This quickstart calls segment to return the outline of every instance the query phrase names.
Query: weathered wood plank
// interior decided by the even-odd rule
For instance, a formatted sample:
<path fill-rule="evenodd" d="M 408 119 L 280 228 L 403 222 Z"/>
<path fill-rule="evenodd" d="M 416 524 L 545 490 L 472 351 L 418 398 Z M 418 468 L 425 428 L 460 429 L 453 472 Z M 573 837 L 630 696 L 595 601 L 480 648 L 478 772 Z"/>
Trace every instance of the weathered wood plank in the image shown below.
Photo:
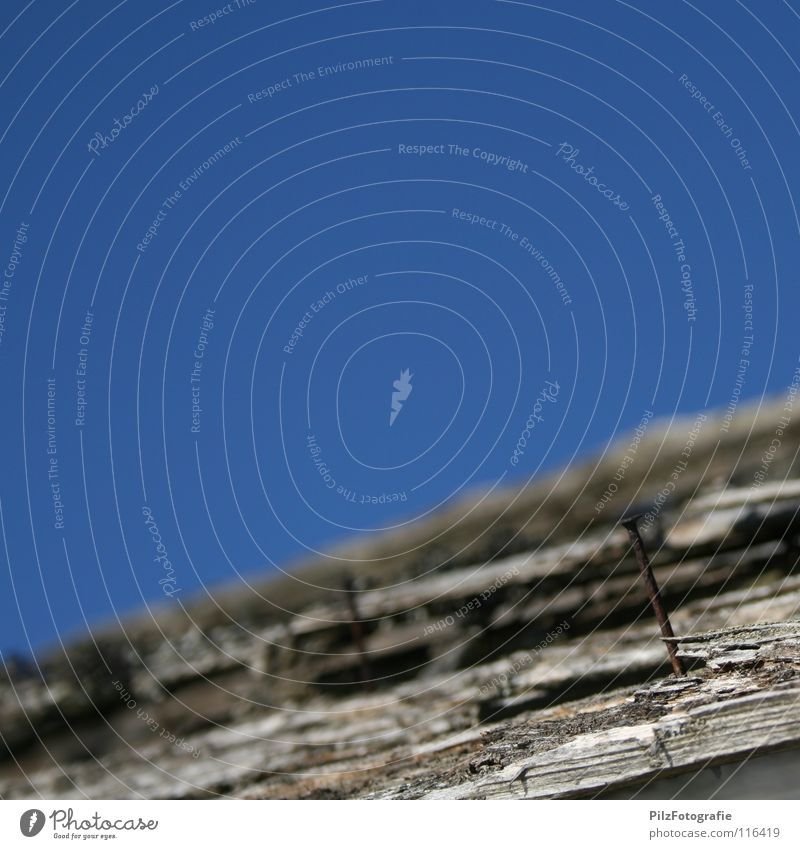
<path fill-rule="evenodd" d="M 589 795 L 600 790 L 634 782 L 640 783 L 652 778 L 791 745 L 800 747 L 800 686 L 737 698 L 724 702 L 687 709 L 684 714 L 649 723 L 580 736 L 563 745 L 531 758 L 516 760 L 491 777 L 428 793 L 425 798 L 444 799 L 491 798 L 495 799 L 573 797 Z"/>

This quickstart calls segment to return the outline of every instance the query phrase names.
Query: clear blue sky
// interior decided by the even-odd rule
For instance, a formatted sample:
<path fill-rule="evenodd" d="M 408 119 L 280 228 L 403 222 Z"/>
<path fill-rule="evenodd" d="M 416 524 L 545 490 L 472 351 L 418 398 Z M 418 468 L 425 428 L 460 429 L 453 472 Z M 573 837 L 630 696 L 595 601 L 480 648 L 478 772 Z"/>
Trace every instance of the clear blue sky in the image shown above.
<path fill-rule="evenodd" d="M 558 2 L 555 10 L 522 2 L 233 2 L 221 8 L 210 2 L 5 0 L 0 8 L 2 103 L 0 244 L 4 273 L 0 286 L 1 466 L 0 649 L 24 651 L 151 602 L 174 604 L 205 587 L 267 570 L 340 539 L 409 521 L 473 486 L 522 480 L 595 449 L 651 412 L 666 416 L 781 391 L 791 380 L 798 358 L 798 127 L 800 12 L 797 2 Z"/>

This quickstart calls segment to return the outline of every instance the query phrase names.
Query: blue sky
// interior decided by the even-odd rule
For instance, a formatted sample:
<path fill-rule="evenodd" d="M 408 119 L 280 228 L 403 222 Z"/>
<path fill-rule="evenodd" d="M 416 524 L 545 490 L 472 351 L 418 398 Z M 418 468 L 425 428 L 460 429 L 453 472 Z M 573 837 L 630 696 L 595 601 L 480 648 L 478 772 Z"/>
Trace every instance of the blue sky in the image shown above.
<path fill-rule="evenodd" d="M 325 5 L 293 2 L 118 2 L 4 2 L 0 11 L 2 102 L 0 245 L 4 270 L 0 301 L 1 443 L 0 649 L 25 651 L 152 602 L 175 604 L 203 589 L 268 570 L 339 540 L 412 521 L 472 488 L 528 479 L 604 446 L 651 411 L 661 417 L 779 392 L 790 383 L 798 358 L 798 54 L 800 10 L 795 2 L 738 3 L 508 2 L 361 2 Z"/>

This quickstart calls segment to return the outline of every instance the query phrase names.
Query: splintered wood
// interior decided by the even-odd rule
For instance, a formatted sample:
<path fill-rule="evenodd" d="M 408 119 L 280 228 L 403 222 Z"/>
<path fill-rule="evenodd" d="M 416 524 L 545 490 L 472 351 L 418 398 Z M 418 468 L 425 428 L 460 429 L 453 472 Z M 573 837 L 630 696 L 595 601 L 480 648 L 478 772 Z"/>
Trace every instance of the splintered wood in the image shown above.
<path fill-rule="evenodd" d="M 662 527 L 646 544 L 674 628 L 676 652 L 687 668 L 687 678 L 675 678 L 623 529 L 608 520 L 561 540 L 474 562 L 458 561 L 441 541 L 442 564 L 403 560 L 392 580 L 370 589 L 362 575 L 350 588 L 351 602 L 334 590 L 282 597 L 287 615 L 264 615 L 234 597 L 231 617 L 196 605 L 183 620 L 172 612 L 158 623 L 142 622 L 68 646 L 67 652 L 40 659 L 42 671 L 18 661 L 0 681 L 0 796 L 7 798 L 199 798 L 222 796 L 265 798 L 513 798 L 580 797 L 637 792 L 665 776 L 690 776 L 710 765 L 743 763 L 781 750 L 800 751 L 800 578 L 797 574 L 800 482 L 791 479 L 780 486 L 706 491 L 662 517 Z"/>

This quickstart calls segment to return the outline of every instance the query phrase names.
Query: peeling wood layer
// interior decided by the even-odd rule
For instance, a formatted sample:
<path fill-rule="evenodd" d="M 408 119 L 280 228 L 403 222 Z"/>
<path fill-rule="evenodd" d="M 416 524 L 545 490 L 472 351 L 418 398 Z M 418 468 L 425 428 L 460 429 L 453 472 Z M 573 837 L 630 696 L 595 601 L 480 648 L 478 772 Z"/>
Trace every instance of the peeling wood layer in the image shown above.
<path fill-rule="evenodd" d="M 671 504 L 645 538 L 689 675 L 674 678 L 624 533 L 607 515 L 568 538 L 534 540 L 538 519 L 510 543 L 508 532 L 481 537 L 488 557 L 467 559 L 455 530 L 412 562 L 399 558 L 381 586 L 354 567 L 351 599 L 333 586 L 280 602 L 292 614 L 278 614 L 229 597 L 213 614 L 199 601 L 183 619 L 175 610 L 153 623 L 137 622 L 124 634 L 110 629 L 31 663 L 7 660 L 0 686 L 0 798 L 200 798 L 226 796 L 253 798 L 550 798 L 624 794 L 711 767 L 800 750 L 800 478 L 776 484 L 693 490 Z M 548 506 L 551 526 L 559 522 L 560 500 Z"/>

